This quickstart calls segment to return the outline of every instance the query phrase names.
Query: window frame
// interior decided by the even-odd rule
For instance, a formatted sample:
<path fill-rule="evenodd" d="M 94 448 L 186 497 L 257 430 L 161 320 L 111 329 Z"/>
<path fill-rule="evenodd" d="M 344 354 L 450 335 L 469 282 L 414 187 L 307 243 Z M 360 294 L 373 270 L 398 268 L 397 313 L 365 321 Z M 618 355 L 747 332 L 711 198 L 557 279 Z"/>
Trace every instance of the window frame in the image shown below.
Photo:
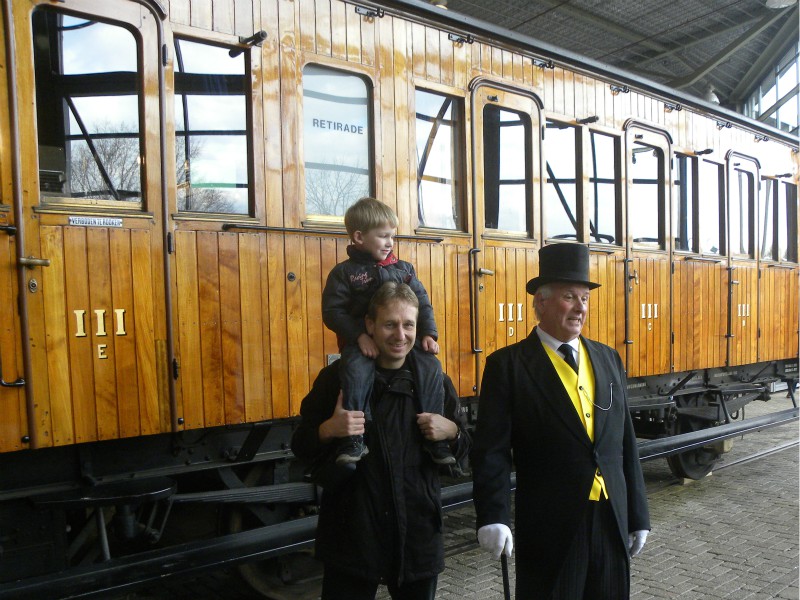
<path fill-rule="evenodd" d="M 370 130 L 367 144 L 369 173 L 368 178 L 368 196 L 377 197 L 377 182 L 380 178 L 379 167 L 376 160 L 376 147 L 378 136 L 376 129 L 376 92 L 375 75 L 367 70 L 353 68 L 352 64 L 342 64 L 338 62 L 319 60 L 319 56 L 304 62 L 297 71 L 300 75 L 298 90 L 298 123 L 299 131 L 297 147 L 299 154 L 297 160 L 300 177 L 298 192 L 303 201 L 297 205 L 301 226 L 309 228 L 313 227 L 344 226 L 344 210 L 342 216 L 314 214 L 308 212 L 306 155 L 305 151 L 306 135 L 304 124 L 305 105 L 304 100 L 305 85 L 304 84 L 306 67 L 311 66 L 336 72 L 361 79 L 365 83 L 367 118 Z M 354 203 L 359 198 L 353 198 Z"/>
<path fill-rule="evenodd" d="M 457 114 L 455 119 L 450 120 L 459 126 L 454 128 L 453 135 L 454 142 L 451 148 L 454 154 L 452 158 L 453 164 L 452 170 L 453 180 L 453 204 L 458 213 L 454 228 L 443 228 L 422 224 L 419 218 L 420 204 L 419 192 L 420 178 L 418 161 L 414 161 L 416 164 L 414 180 L 416 185 L 415 204 L 417 216 L 414 220 L 416 224 L 415 231 L 422 233 L 430 232 L 461 233 L 466 233 L 468 229 L 467 187 L 466 116 L 466 102 L 463 93 L 457 90 L 445 90 L 434 87 L 428 82 L 415 82 L 413 88 L 414 105 L 412 111 L 414 119 L 410 125 L 413 129 L 413 134 L 410 146 L 416 157 L 417 141 L 416 134 L 417 115 L 416 104 L 417 92 L 421 91 L 426 93 L 449 98 L 453 100 L 451 111 Z"/>
<path fill-rule="evenodd" d="M 243 75 L 244 89 L 242 93 L 245 101 L 245 127 L 244 134 L 246 146 L 247 174 L 247 212 L 210 212 L 179 209 L 177 199 L 177 145 L 183 134 L 178 131 L 174 104 L 171 113 L 167 118 L 174 124 L 172 128 L 172 143 L 176 144 L 172 147 L 171 160 L 167 163 L 173 165 L 176 179 L 175 192 L 175 213 L 171 216 L 178 220 L 221 220 L 228 221 L 240 219 L 250 219 L 256 217 L 258 211 L 256 199 L 255 140 L 255 118 L 254 95 L 251 73 L 253 72 L 256 55 L 250 48 L 243 48 L 231 40 L 199 38 L 190 33 L 175 31 L 172 42 L 175 65 L 172 70 L 172 86 L 169 92 L 173 103 L 177 104 L 179 97 L 176 80 L 178 55 L 175 45 L 179 40 L 219 48 L 224 50 L 241 52 L 244 62 L 244 71 Z"/>
<path fill-rule="evenodd" d="M 128 216 L 145 215 L 152 211 L 149 189 L 148 165 L 155 165 L 149 168 L 159 172 L 160 163 L 157 159 L 158 144 L 147 143 L 149 136 L 146 116 L 148 104 L 159 101 L 146 93 L 146 81 L 158 68 L 147 59 L 152 55 L 147 50 L 148 41 L 143 34 L 143 30 L 136 25 L 128 13 L 110 15 L 106 9 L 98 9 L 92 13 L 45 3 L 38 3 L 31 9 L 31 37 L 34 33 L 33 28 L 34 13 L 41 11 L 102 24 L 123 29 L 134 38 L 136 53 L 136 70 L 132 78 L 136 84 L 131 95 L 136 96 L 138 132 L 122 133 L 118 136 L 138 139 L 139 194 L 135 202 L 122 199 L 82 198 L 63 194 L 51 194 L 42 189 L 41 172 L 42 147 L 38 135 L 40 124 L 40 106 L 38 102 L 40 88 L 35 72 L 32 78 L 32 88 L 38 96 L 34 111 L 38 137 L 34 142 L 36 150 L 39 185 L 36 191 L 38 200 L 36 212 L 59 212 L 66 209 L 72 212 L 101 212 L 105 214 L 118 214 Z M 70 168 L 68 146 L 71 137 L 87 138 L 86 133 L 69 135 L 64 131 L 65 170 Z M 86 77 L 108 75 L 108 72 L 71 75 L 59 74 L 63 78 L 73 78 L 77 82 Z M 102 139 L 109 136 L 111 132 L 103 133 L 88 134 L 89 139 Z M 63 127 L 70 118 L 70 106 L 65 106 L 62 122 Z M 100 94 L 78 94 L 80 98 L 104 97 Z M 99 160 L 90 147 L 95 163 Z M 64 94 L 61 100 L 65 102 L 68 96 Z M 98 166 L 102 177 L 104 169 Z M 35 51 L 31 58 L 35 61 Z"/>

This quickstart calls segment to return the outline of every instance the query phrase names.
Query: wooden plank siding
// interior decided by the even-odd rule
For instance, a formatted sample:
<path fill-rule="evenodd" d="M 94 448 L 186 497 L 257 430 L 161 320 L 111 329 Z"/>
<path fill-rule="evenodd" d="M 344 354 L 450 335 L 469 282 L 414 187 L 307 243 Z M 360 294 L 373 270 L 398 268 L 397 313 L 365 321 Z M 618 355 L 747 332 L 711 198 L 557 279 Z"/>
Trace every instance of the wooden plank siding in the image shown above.
<path fill-rule="evenodd" d="M 729 367 L 757 362 L 757 345 L 758 321 L 757 317 L 758 303 L 758 271 L 754 264 L 748 263 L 739 263 L 735 265 L 731 276 L 734 282 L 731 300 L 731 335 L 729 347 Z"/>
<path fill-rule="evenodd" d="M 673 292 L 673 328 L 674 334 L 673 357 L 674 370 L 679 372 L 694 369 L 720 367 L 725 366 L 726 358 L 727 305 L 727 275 L 723 263 L 694 261 L 684 258 L 674 261 Z"/>
<path fill-rule="evenodd" d="M 0 302 L 3 318 L 0 327 L 0 364 L 3 380 L 10 383 L 24 376 L 21 352 L 19 320 L 13 317 L 16 312 L 13 307 L 18 306 L 17 275 L 15 241 L 15 236 L 5 235 L 0 237 Z M 28 432 L 24 387 L 0 387 L 0 452 L 16 451 L 25 448 L 22 439 Z"/>
<path fill-rule="evenodd" d="M 798 347 L 798 269 L 774 268 L 761 268 L 759 285 L 760 295 L 758 308 L 759 336 L 758 360 L 763 361 L 783 359 L 796 356 Z"/>
<path fill-rule="evenodd" d="M 775 152 L 755 143 L 751 131 L 717 127 L 714 119 L 689 110 L 666 112 L 663 102 L 638 91 L 613 94 L 606 79 L 556 64 L 553 69 L 534 66 L 529 55 L 478 38 L 471 43 L 450 40 L 447 29 L 389 12 L 382 19 L 357 15 L 353 4 L 337 0 L 172 0 L 163 3 L 168 11 L 166 44 L 175 36 L 233 46 L 259 29 L 268 32 L 263 45 L 251 49 L 250 184 L 253 207 L 249 215 L 187 214 L 178 212 L 174 176 L 174 124 L 167 124 L 166 175 L 159 171 L 157 64 L 159 54 L 151 24 L 142 22 L 144 172 L 142 214 L 121 211 L 123 227 L 70 227 L 71 204 L 41 211 L 36 136 L 24 136 L 21 145 L 26 237 L 25 255 L 50 258 L 50 266 L 25 272 L 41 284 L 39 291 L 18 290 L 15 238 L 0 234 L 0 306 L 15 307 L 20 292 L 28 299 L 32 341 L 22 339 L 19 317 L 6 319 L 0 331 L 0 364 L 6 382 L 23 375 L 22 342 L 32 344 L 35 434 L 41 447 L 169 432 L 173 428 L 196 429 L 297 416 L 301 402 L 322 367 L 339 351 L 335 335 L 322 322 L 321 297 L 328 272 L 346 257 L 347 238 L 339 221 L 313 222 L 305 213 L 303 70 L 309 62 L 359 75 L 369 86 L 375 195 L 394 209 L 399 217 L 397 255 L 413 264 L 430 297 L 439 331 L 440 361 L 462 396 L 473 396 L 487 355 L 527 336 L 537 321 L 524 284 L 538 273 L 538 247 L 543 243 L 540 219 L 540 139 L 533 135 L 533 229 L 524 240 L 481 229 L 482 209 L 471 206 L 484 182 L 480 172 L 473 181 L 473 140 L 482 136 L 471 121 L 471 85 L 478 79 L 496 82 L 501 97 L 543 103 L 542 113 L 525 108 L 535 119 L 558 118 L 570 123 L 596 114 L 597 122 L 579 127 L 621 137 L 630 118 L 669 131 L 675 151 L 715 148 L 712 158 L 721 164 L 730 149 L 768 163 Z M 633 253 L 623 245 L 604 248 L 592 246 L 590 276 L 602 286 L 592 293 L 584 335 L 612 346 L 627 360 L 631 377 L 796 357 L 798 342 L 798 271 L 793 268 L 758 268 L 756 264 L 736 264 L 730 339 L 727 330 L 728 265 L 646 252 Z M 464 164 L 458 184 L 463 231 L 420 229 L 417 203 L 415 90 L 421 86 L 460 100 L 465 129 L 457 135 Z M 0 451 L 20 450 L 29 431 L 24 391 L 3 387 L 0 391 Z M 23 131 L 36 131 L 34 80 L 29 72 L 19 81 L 20 106 L 17 117 Z M 14 2 L 15 16 L 21 15 L 15 41 L 19 64 L 32 64 L 28 3 Z M 7 114 L 0 114 L 0 186 L 4 199 L 11 196 Z M 166 330 L 174 332 L 175 414 L 170 413 L 169 384 L 172 373 Z M 167 115 L 174 109 L 174 55 L 166 64 Z M 770 173 L 797 170 L 800 162 L 788 149 Z M 167 256 L 172 280 L 163 277 L 165 232 L 174 238 L 174 251 Z M 470 277 L 471 250 L 478 251 L 477 265 L 495 274 Z M 625 279 L 625 259 L 639 275 L 638 284 Z M 110 3 L 97 3 L 98 16 L 109 20 Z M 222 227 L 228 223 L 262 226 L 260 231 Z M 127 8 L 125 19 L 140 20 L 141 7 Z M 166 294 L 171 294 L 173 323 L 166 323 Z M 13 212 L 0 204 L 0 223 L 9 222 Z M 92 3 L 83 0 L 65 10 L 84 11 Z M 84 203 L 76 213 L 94 215 L 95 208 Z M 633 344 L 626 344 L 626 293 L 629 302 L 628 335 Z M 8 91 L 0 85 L 0 104 L 7 106 Z M 160 198 L 162 176 L 168 183 L 167 199 Z M 106 207 L 95 214 L 106 216 L 116 210 Z M 2 54 L 0 70 L 9 68 Z"/>
<path fill-rule="evenodd" d="M 670 372 L 671 362 L 670 336 L 671 332 L 670 313 L 670 262 L 663 256 L 654 255 L 633 258 L 628 273 L 637 276 L 629 282 L 630 289 L 629 306 L 629 338 L 632 342 L 627 350 L 629 376 L 636 377 Z"/>

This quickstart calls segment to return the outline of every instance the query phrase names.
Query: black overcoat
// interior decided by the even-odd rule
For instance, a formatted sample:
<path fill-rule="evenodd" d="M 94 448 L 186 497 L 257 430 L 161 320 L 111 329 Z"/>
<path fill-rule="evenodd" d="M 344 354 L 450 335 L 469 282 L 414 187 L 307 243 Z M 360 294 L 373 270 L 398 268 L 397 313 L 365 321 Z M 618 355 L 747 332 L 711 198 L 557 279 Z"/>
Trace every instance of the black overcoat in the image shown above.
<path fill-rule="evenodd" d="M 534 329 L 525 340 L 494 352 L 487 359 L 481 387 L 477 427 L 473 440 L 472 461 L 477 527 L 495 523 L 511 525 L 509 479 L 512 467 L 516 469 L 515 524 L 516 572 L 523 569 L 532 574 L 535 589 L 530 591 L 530 598 L 547 598 L 586 507 L 596 468 L 603 475 L 619 531 L 620 541 L 627 548 L 628 532 L 650 529 L 646 494 L 632 422 L 627 406 L 625 373 L 618 353 L 607 346 L 581 337 L 595 373 L 595 404 L 611 409 L 606 411 L 595 408 L 594 444 L 590 439 L 552 362 Z"/>
<path fill-rule="evenodd" d="M 354 475 L 340 488 L 323 492 L 316 536 L 316 556 L 327 565 L 369 581 L 387 581 L 391 578 L 400 584 L 434 576 L 444 571 L 444 559 L 439 469 L 422 449 L 423 439 L 416 421 L 418 405 L 414 400 L 416 383 L 410 384 L 398 374 L 387 387 L 379 372 L 373 394 L 373 421 L 367 428 L 366 437 L 370 452 L 359 461 Z M 319 425 L 333 414 L 340 388 L 339 360 L 321 371 L 301 406 L 301 421 L 292 438 L 292 449 L 297 457 L 310 462 L 333 450 L 334 444 L 322 444 L 318 437 Z M 470 447 L 470 439 L 456 390 L 448 377 L 444 376 L 444 416 L 457 424 L 461 434 L 452 445 L 453 454 L 459 459 L 466 458 Z M 405 364 L 415 373 L 408 376 L 418 382 L 419 366 L 411 353 Z"/>

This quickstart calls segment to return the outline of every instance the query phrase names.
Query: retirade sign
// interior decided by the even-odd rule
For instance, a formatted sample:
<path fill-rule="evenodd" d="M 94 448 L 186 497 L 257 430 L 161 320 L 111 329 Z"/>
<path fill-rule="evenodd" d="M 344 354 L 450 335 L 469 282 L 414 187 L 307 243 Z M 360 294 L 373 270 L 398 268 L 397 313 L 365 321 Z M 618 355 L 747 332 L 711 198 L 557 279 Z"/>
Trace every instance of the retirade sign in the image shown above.
<path fill-rule="evenodd" d="M 348 133 L 352 133 L 360 135 L 364 135 L 364 126 L 349 123 L 345 123 L 338 121 L 327 120 L 318 118 L 312 118 L 312 126 L 316 128 L 343 132 Z"/>

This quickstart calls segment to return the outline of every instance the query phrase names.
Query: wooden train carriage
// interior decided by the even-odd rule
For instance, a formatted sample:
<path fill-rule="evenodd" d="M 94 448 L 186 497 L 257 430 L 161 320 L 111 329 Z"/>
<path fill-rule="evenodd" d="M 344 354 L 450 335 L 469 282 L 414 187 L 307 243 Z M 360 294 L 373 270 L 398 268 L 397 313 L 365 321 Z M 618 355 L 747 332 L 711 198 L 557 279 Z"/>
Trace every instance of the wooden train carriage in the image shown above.
<path fill-rule="evenodd" d="M 633 394 L 655 428 L 641 434 L 680 433 L 697 425 L 672 418 L 681 386 L 699 384 L 694 405 L 721 382 L 797 380 L 798 332 L 798 139 L 697 100 L 502 31 L 466 21 L 413 0 L 350 3 L 338 0 L 3 0 L 0 105 L 0 282 L 0 484 L 9 503 L 37 492 L 44 483 L 62 490 L 90 481 L 111 481 L 218 468 L 225 488 L 290 482 L 289 468 L 253 469 L 243 475 L 226 467 L 230 461 L 283 462 L 292 419 L 318 371 L 338 353 L 335 337 L 322 323 L 320 301 L 326 275 L 347 253 L 342 214 L 354 199 L 370 193 L 390 205 L 399 215 L 397 254 L 414 263 L 435 307 L 444 367 L 465 399 L 477 394 L 485 356 L 526 336 L 536 322 L 524 283 L 537 274 L 537 250 L 546 243 L 582 243 L 591 250 L 591 277 L 603 285 L 593 293 L 586 335 L 615 347 L 626 362 Z M 6 579 L 38 552 L 39 540 L 8 547 L 0 573 Z M 0 504 L 0 521 L 33 518 L 30 506 Z M 305 501 L 280 489 L 269 496 L 279 504 Z M 212 431 L 222 432 L 213 451 L 198 452 Z M 281 509 L 257 520 L 275 523 L 289 515 Z M 242 529 L 241 511 L 228 527 Z M 224 437 L 241 429 L 247 440 Z M 41 569 L 67 566 L 58 558 Z"/>
<path fill-rule="evenodd" d="M 319 369 L 337 352 L 334 336 L 320 322 L 320 295 L 328 270 L 345 256 L 342 210 L 357 196 L 371 193 L 395 208 L 400 218 L 398 253 L 415 264 L 432 298 L 441 335 L 442 363 L 464 397 L 476 392 L 485 355 L 526 335 L 535 322 L 523 283 L 535 274 L 539 246 L 563 240 L 589 244 L 593 277 L 603 284 L 592 303 L 587 334 L 619 349 L 633 378 L 797 356 L 797 152 L 787 135 L 775 140 L 697 108 L 682 108 L 664 96 L 616 83 L 608 75 L 547 59 L 459 28 L 419 6 L 310 0 L 244 2 L 77 0 L 56 3 L 7 0 L 6 13 L 2 134 L 3 297 L 7 312 L 0 345 L 4 383 L 26 382 L 2 389 L 0 450 L 9 451 L 296 416 L 302 398 Z"/>

